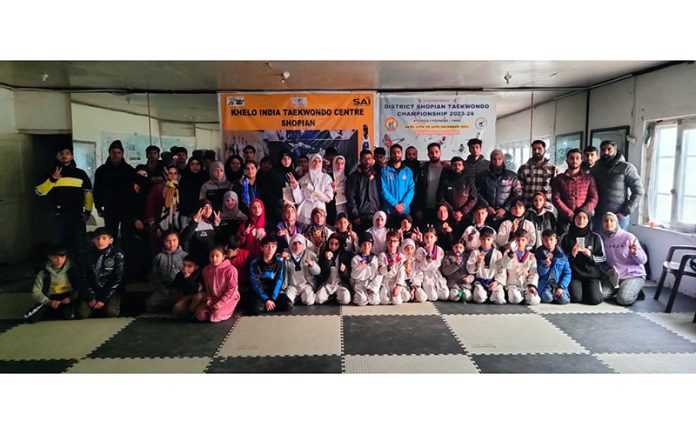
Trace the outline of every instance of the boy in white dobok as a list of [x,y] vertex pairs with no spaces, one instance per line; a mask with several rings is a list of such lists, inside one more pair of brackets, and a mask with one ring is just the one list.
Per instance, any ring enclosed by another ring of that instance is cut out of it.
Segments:
[[359,237],[360,247],[358,254],[354,256],[351,262],[351,280],[354,290],[353,303],[362,307],[367,304],[376,305],[380,304],[380,295],[379,293],[382,281],[382,277],[378,272],[378,259],[376,255],[372,253],[373,237],[369,232],[365,232]]
[[537,263],[534,253],[528,250],[529,236],[527,232],[523,229],[518,229],[514,234],[514,241],[510,243],[509,249],[503,254],[502,265],[505,269],[507,274],[506,287],[509,303],[514,304],[519,304],[524,300],[526,304],[531,305],[539,304],[541,300],[537,290],[538,280]]
[[396,231],[389,231],[386,236],[386,251],[380,254],[378,258],[379,262],[379,274],[382,275],[382,282],[380,294],[381,304],[392,304],[397,305],[409,301],[410,293],[406,286],[405,280],[404,259],[403,255],[399,253],[398,249],[399,245],[399,233]]
[[444,257],[444,252],[442,248],[436,245],[437,238],[436,231],[433,227],[429,227],[423,234],[424,246],[418,248],[416,252],[416,264],[423,275],[423,281],[422,285],[429,301],[446,300],[449,298],[449,290],[447,286],[447,282],[440,272],[440,268]]
[[469,273],[474,275],[474,281],[473,300],[477,303],[483,303],[490,298],[491,302],[498,304],[505,304],[504,284],[506,279],[505,275],[505,271],[501,264],[502,258],[501,252],[496,249],[493,244],[494,242],[495,232],[492,228],[484,227],[479,233],[480,247],[471,251],[467,264],[467,269]]
[[405,284],[409,291],[409,295],[408,300],[404,298],[403,301],[409,301],[423,302],[427,301],[427,296],[425,292],[422,288],[423,274],[417,266],[415,260],[416,244],[414,240],[409,238],[403,240],[400,248],[401,252],[404,257],[404,266]]
[[441,271],[443,275],[447,280],[448,287],[450,292],[449,297],[451,301],[460,301],[469,302],[472,298],[472,284],[475,277],[469,274],[467,268],[467,258],[465,252],[465,244],[463,240],[459,239],[453,243],[452,250],[445,258],[442,265]]
[[312,305],[315,301],[315,277],[319,275],[321,271],[317,257],[311,250],[307,249],[307,240],[302,234],[295,234],[290,241],[290,253],[284,254],[286,261],[286,275],[287,283],[286,296],[294,303],[299,296],[302,302],[306,305]]

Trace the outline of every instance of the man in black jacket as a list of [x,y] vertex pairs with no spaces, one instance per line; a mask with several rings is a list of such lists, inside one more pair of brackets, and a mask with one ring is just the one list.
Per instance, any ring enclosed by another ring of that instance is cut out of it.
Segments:
[[478,176],[488,170],[489,166],[489,161],[485,159],[482,153],[482,141],[476,138],[472,138],[467,143],[470,155],[466,158],[464,171],[465,175],[475,183]]
[[375,172],[373,164],[373,156],[371,150],[363,150],[360,154],[360,164],[356,170],[348,177],[346,184],[347,210],[355,231],[359,233],[371,227],[373,214],[381,209],[380,188],[381,183],[379,178]]
[[464,160],[460,157],[452,157],[451,164],[452,169],[447,176],[443,175],[438,187],[437,202],[445,201],[452,207],[455,221],[459,223],[466,216],[472,211],[477,202],[477,191],[474,183],[468,178],[464,172]]
[[607,140],[600,143],[600,150],[601,156],[599,162],[591,169],[590,174],[595,178],[598,195],[598,202],[593,220],[593,226],[595,230],[602,227],[600,223],[605,212],[612,212],[618,216],[619,226],[626,231],[630,222],[630,215],[637,207],[644,192],[640,177],[635,166],[627,161],[617,150],[614,141]]
[[415,194],[414,201],[412,202],[417,223],[422,226],[433,223],[435,216],[435,210],[438,204],[437,198],[438,188],[442,177],[446,176],[446,169],[440,158],[441,154],[441,147],[439,143],[430,143],[427,147],[429,161],[422,165],[419,172],[414,172],[415,190]]
[[73,158],[72,146],[70,143],[58,145],[54,171],[46,180],[35,188],[35,193],[40,196],[45,196],[51,201],[53,218],[53,242],[67,247],[68,252],[77,264],[83,264],[86,257],[86,228],[85,223],[92,211],[93,203],[92,184],[87,174],[82,170],[77,168]]
[[124,159],[124,150],[120,140],[116,140],[109,146],[109,157],[104,164],[95,171],[94,197],[99,215],[103,217],[107,231],[117,239],[119,226],[123,227],[127,222],[128,214],[128,207],[133,186],[134,169]]

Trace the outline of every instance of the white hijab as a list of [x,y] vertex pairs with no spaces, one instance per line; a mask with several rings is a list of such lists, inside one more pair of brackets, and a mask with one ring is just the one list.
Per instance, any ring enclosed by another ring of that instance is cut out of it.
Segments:
[[[307,248],[307,241],[305,237],[303,235],[298,233],[293,236],[290,240],[290,252],[293,258],[296,262],[299,262],[303,256]],[[304,249],[299,255],[295,254],[292,248],[292,244],[296,242],[300,242],[304,247]]]

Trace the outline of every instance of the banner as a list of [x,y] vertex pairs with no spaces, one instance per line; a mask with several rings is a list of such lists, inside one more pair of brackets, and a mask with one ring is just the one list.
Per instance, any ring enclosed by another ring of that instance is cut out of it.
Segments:
[[223,143],[221,153],[225,161],[231,155],[243,155],[243,148],[248,145],[255,146],[258,160],[269,155],[276,165],[283,150],[290,152],[295,159],[333,147],[346,158],[346,167],[353,167],[357,162],[360,149],[374,148],[373,138],[374,108],[375,93],[369,92],[359,93],[315,94],[307,93],[261,94],[220,93],[222,138]]
[[427,160],[427,145],[434,142],[441,144],[441,158],[446,161],[457,155],[466,159],[468,152],[467,141],[472,138],[482,139],[484,149],[493,149],[495,145],[496,97],[488,95],[438,95],[432,94],[402,95],[388,94],[380,94],[380,121],[379,134],[381,146],[388,148],[393,144],[400,144],[405,149],[409,146],[415,146],[418,150],[419,161]]

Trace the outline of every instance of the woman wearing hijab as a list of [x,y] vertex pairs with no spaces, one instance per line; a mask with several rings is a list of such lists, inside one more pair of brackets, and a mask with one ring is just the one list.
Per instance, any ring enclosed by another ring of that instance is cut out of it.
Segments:
[[227,180],[228,180],[232,183],[239,180],[243,176],[243,172],[244,160],[238,155],[231,155],[226,161],[224,167]]
[[297,213],[294,204],[290,203],[284,203],[282,210],[282,216],[281,220],[277,225],[276,235],[278,236],[278,244],[277,251],[282,252],[290,248],[290,240],[296,233],[303,233],[305,227],[301,223],[297,222]]
[[373,243],[372,252],[376,255],[386,251],[386,235],[388,230],[386,226],[387,218],[385,211],[379,211],[374,214],[373,219],[373,226],[368,229],[367,232],[371,233],[373,237]]
[[317,255],[328,239],[328,238],[333,232],[326,224],[326,211],[318,207],[312,211],[311,218],[311,224],[307,225],[303,233],[303,234],[311,244],[310,249]]
[[179,184],[180,203],[179,210],[180,214],[181,228],[185,228],[191,220],[192,215],[198,211],[199,206],[199,196],[202,186],[209,178],[208,173],[203,170],[203,162],[197,156],[192,156],[188,161],[187,165],[182,175]]
[[239,208],[239,203],[237,195],[234,191],[229,191],[224,194],[223,205],[220,214],[220,221],[216,229],[216,237],[219,245],[223,245],[228,241],[230,236],[237,234],[238,231],[241,224],[248,220],[248,217]]
[[320,154],[311,154],[309,160],[309,172],[300,179],[299,182],[292,183],[294,201],[298,206],[298,221],[304,224],[311,224],[311,216],[312,212],[316,207],[326,212],[326,204],[333,200],[334,196],[334,192],[332,186],[332,180],[329,175],[322,172],[322,165],[323,159]]
[[600,267],[606,260],[603,242],[599,235],[591,231],[589,212],[580,207],[576,212],[568,232],[561,238],[560,247],[568,256],[572,273],[572,277],[569,287],[571,302],[595,305],[601,303],[604,298],[602,291],[601,282],[603,274]]
[[219,161],[215,161],[210,163],[209,171],[210,179],[202,185],[199,196],[199,199],[208,199],[212,204],[215,211],[221,211],[224,194],[228,191],[232,189],[232,184],[226,177],[223,164]]
[[249,220],[245,221],[238,229],[237,236],[242,248],[248,250],[251,257],[256,257],[261,255],[261,240],[266,236],[265,221],[265,208],[263,202],[259,199],[255,199],[250,203],[249,210]]
[[344,156],[338,155],[333,159],[332,168],[332,175],[333,177],[332,188],[334,192],[334,200],[330,203],[334,206],[329,206],[329,214],[328,221],[334,222],[337,215],[347,213],[347,207],[346,184],[347,178],[345,174],[346,161]]
[[[618,304],[626,306],[633,304],[638,297],[645,283],[646,275],[645,264],[648,258],[639,241],[634,235],[619,227],[618,216],[611,212],[606,212],[602,219],[602,227],[601,236],[606,250],[607,264],[615,269],[614,273],[615,277],[611,283],[609,297],[615,297]],[[611,281],[611,273],[609,273]]]

